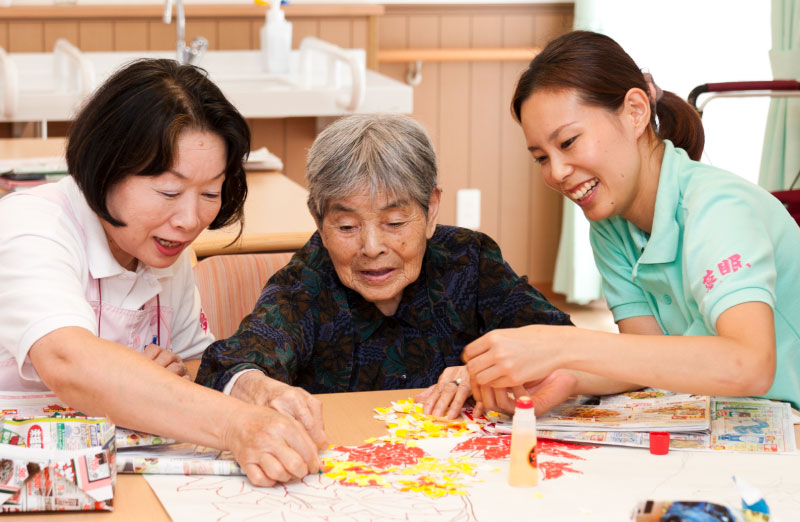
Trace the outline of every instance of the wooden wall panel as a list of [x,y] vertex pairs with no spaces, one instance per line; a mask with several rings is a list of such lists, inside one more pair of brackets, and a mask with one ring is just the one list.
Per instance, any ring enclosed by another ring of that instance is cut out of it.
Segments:
[[[500,144],[498,139],[502,112],[498,111],[499,100],[503,99],[506,92],[502,89],[501,74],[502,64],[498,62],[478,63],[471,64],[470,97],[469,111],[472,121],[467,149],[469,157],[468,187],[481,189],[481,230],[498,240],[500,236],[500,189],[503,173],[500,169]],[[493,48],[502,47],[502,17],[498,15],[478,15],[471,18],[472,28],[470,46],[476,48],[486,47]],[[523,266],[527,262],[527,258],[508,260],[518,266]]]
[[351,23],[351,38],[350,47],[353,48],[366,49],[369,44],[368,39],[369,33],[368,20],[361,18],[363,19],[353,19]]
[[[471,63],[439,63],[439,107],[437,136],[440,170],[440,183],[444,190],[440,212],[441,223],[456,223],[456,198],[458,190],[469,187],[469,155],[466,148],[470,138],[471,115],[469,109],[471,92],[470,87]],[[445,15],[440,17],[441,34],[440,39],[440,48],[462,48],[470,46],[470,17],[461,15]],[[412,31],[408,39],[416,44],[417,38]],[[428,74],[424,74],[423,85],[427,80]]]
[[536,231],[551,224],[538,222],[531,218],[534,214],[531,201],[531,167],[532,161],[519,125],[509,116],[508,107],[511,94],[518,78],[525,65],[518,62],[508,62],[501,65],[502,90],[507,94],[499,101],[497,109],[500,117],[499,147],[501,180],[499,190],[500,206],[499,210],[500,232],[496,239],[503,249],[504,255],[511,265],[520,273],[526,273],[532,282],[552,281],[552,268],[548,263],[532,262],[531,249],[535,248],[538,252],[550,244],[544,241],[544,247],[538,247],[542,242],[540,238],[534,238]]
[[[209,42],[208,49],[213,50],[219,49],[220,41],[218,34],[218,21],[210,19],[201,19],[194,20],[188,19],[186,25],[186,29],[185,40],[187,44],[192,41],[195,37],[201,36],[206,38]],[[175,20],[171,25],[175,36]]]
[[149,24],[144,21],[120,21],[114,23],[114,50],[119,51],[144,51],[149,49]]
[[339,46],[343,48],[348,48],[352,47],[352,24],[350,19],[344,18],[333,18],[319,21],[319,31],[317,36],[321,39]]
[[170,25],[165,24],[159,19],[148,21],[149,33],[149,40],[148,44],[149,50],[174,50],[176,47],[176,30],[174,21]]
[[0,46],[7,50],[8,50],[8,24],[4,22],[0,22]]
[[79,41],[76,45],[82,50],[87,51],[102,51],[114,49],[114,25],[112,21],[104,20],[95,21],[95,19],[90,21],[83,21],[79,22]]
[[[491,62],[437,63],[425,62],[422,67],[422,83],[414,88],[414,116],[430,133],[440,159],[440,182],[445,190],[439,222],[454,225],[456,213],[456,191],[461,188],[477,188],[481,190],[481,229],[499,242],[507,260],[519,273],[528,275],[533,282],[551,282],[560,228],[560,197],[545,187],[526,149],[521,130],[509,113],[510,99],[517,80],[527,63],[519,62]],[[567,30],[571,27],[572,5],[541,5],[450,6],[388,6],[386,14],[380,19],[380,49],[440,47],[476,48],[515,47],[534,47]],[[380,72],[404,82],[406,64],[380,64]]]
[[301,20],[293,21],[292,32],[292,48],[295,49],[299,48],[301,40],[308,36],[319,36],[319,21],[312,19],[303,19]]
[[43,24],[37,21],[35,22],[22,21],[16,23],[10,24],[8,32],[9,43],[6,49],[9,52],[44,52],[44,43]]
[[74,45],[77,45],[79,41],[79,33],[77,21],[46,21],[43,23],[44,49],[48,51],[52,51],[56,40],[60,38],[64,38]]
[[220,20],[217,28],[218,42],[218,49],[225,50],[242,50],[252,48],[253,36],[251,33],[253,24],[249,21],[245,19],[237,19],[235,20]]
[[316,118],[287,118],[285,121],[285,141],[284,154],[282,158],[284,163],[284,174],[302,186],[306,186],[305,177],[305,168],[307,152],[316,137],[317,131]]

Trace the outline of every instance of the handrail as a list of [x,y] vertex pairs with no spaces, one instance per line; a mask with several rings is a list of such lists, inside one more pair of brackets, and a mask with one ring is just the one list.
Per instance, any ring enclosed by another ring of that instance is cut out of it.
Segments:
[[512,61],[527,62],[534,58],[541,50],[541,48],[410,48],[406,49],[378,49],[377,58],[378,63],[409,63],[408,70],[406,74],[406,82],[414,87],[422,82],[422,62],[508,62]]
[[[800,83],[796,80],[769,80],[767,81],[748,81],[708,83],[699,85],[692,89],[687,99],[688,103],[697,109],[698,113],[702,116],[705,106],[713,99],[723,97],[795,97],[800,96]],[[706,93],[712,93],[704,99],[703,103],[697,104],[698,97]]]
[[93,65],[77,47],[63,37],[56,40],[54,47],[54,61],[56,82],[59,87],[66,90],[70,71],[75,71],[70,66],[69,59],[73,62],[72,67],[77,67],[79,73],[80,91],[82,97],[86,97],[94,90],[96,83],[96,78]]
[[3,105],[2,109],[4,118],[11,119],[16,113],[18,107],[19,91],[18,69],[15,62],[9,57],[4,48],[0,47],[0,78],[2,78],[2,91]]
[[420,61],[453,62],[488,61],[529,61],[540,52],[541,48],[410,48],[408,49],[379,49],[377,58],[379,63],[404,63]]
[[335,72],[335,64],[338,60],[349,66],[351,73],[351,90],[350,97],[341,97],[336,100],[338,105],[350,111],[354,111],[363,103],[365,95],[366,75],[364,65],[356,59],[354,55],[337,46],[314,37],[305,37],[300,44],[300,76],[306,84],[305,88],[310,88],[312,79],[311,53],[315,51],[327,55],[328,59],[328,85],[337,86],[338,81]]

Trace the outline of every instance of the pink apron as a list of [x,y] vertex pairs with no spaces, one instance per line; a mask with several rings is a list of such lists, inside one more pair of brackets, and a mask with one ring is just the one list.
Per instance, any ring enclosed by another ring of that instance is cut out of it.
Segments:
[[[148,344],[157,344],[166,349],[171,349],[171,336],[169,328],[173,312],[172,308],[161,306],[159,296],[152,298],[140,310],[130,310],[118,307],[102,300],[102,279],[95,279],[90,272],[88,276],[89,280],[85,296],[98,318],[98,336],[103,339],[119,343],[142,353]],[[32,391],[47,390],[46,386],[40,381],[23,380],[18,373],[16,359],[13,358],[0,362],[0,389],[7,391]],[[28,192],[14,193],[5,197],[26,196],[41,197],[62,207],[78,231],[85,246],[88,242],[84,230],[74,213],[70,202],[62,192],[52,185],[44,185],[37,188],[35,193]],[[26,376],[34,371],[27,359],[23,366]]]

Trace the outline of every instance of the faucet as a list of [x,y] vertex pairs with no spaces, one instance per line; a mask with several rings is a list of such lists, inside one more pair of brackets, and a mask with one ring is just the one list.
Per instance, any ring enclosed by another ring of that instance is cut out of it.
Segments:
[[[205,52],[208,46],[208,39],[198,36],[187,46],[185,40],[185,13],[183,0],[176,0],[176,15],[177,43],[176,41],[177,61],[181,64],[189,64],[194,65],[198,64]],[[165,7],[162,21],[166,24],[170,24],[172,16],[172,0],[165,0]]]

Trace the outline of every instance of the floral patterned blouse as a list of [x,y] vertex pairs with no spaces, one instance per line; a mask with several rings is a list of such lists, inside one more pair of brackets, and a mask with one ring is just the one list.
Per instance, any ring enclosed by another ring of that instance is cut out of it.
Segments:
[[216,341],[205,351],[197,379],[199,383],[221,390],[236,373],[248,369],[259,369],[272,378],[318,393],[428,387],[435,383],[444,368],[463,364],[460,357],[465,346],[490,330],[536,324],[571,325],[569,316],[556,308],[523,277],[519,277],[503,259],[498,245],[485,234],[451,226],[438,226],[428,244],[419,278],[404,289],[401,301],[394,316],[384,316],[375,305],[341,283],[317,232],[280,272],[268,281],[252,313],[243,320],[237,332],[230,338]]

